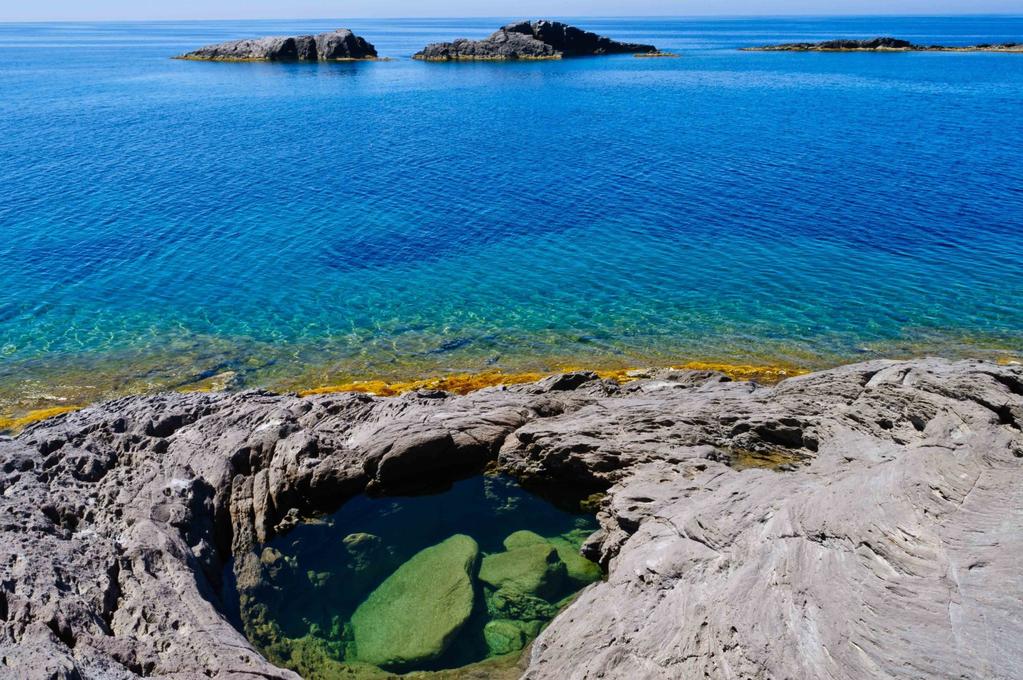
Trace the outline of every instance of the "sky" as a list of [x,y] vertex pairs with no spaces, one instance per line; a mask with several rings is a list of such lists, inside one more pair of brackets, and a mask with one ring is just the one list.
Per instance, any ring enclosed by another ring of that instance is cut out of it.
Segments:
[[488,0],[484,2],[477,0],[36,0],[0,0],[0,21],[63,20],[210,19],[257,19],[436,17],[472,17],[477,16],[515,18],[550,16],[663,16],[920,14],[933,15],[1001,13],[1023,15],[1023,0]]

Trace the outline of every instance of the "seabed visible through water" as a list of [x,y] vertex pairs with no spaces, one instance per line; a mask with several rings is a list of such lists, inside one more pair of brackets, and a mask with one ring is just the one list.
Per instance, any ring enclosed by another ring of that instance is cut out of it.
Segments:
[[487,670],[495,678],[505,669],[512,678],[519,655],[584,586],[603,577],[599,567],[579,554],[583,542],[598,527],[593,517],[555,504],[522,489],[509,477],[485,475],[459,481],[441,493],[403,497],[355,497],[332,515],[302,524],[259,549],[259,579],[235,579],[234,566],[228,566],[226,598],[239,626],[267,658],[312,680],[357,677],[374,678],[420,671],[438,673],[437,677],[456,677],[456,669]]

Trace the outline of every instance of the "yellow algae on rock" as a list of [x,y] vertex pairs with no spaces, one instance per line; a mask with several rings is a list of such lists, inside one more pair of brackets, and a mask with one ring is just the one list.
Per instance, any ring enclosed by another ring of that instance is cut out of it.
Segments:
[[299,396],[305,396],[341,392],[356,392],[384,396],[394,396],[421,389],[435,389],[458,394],[465,394],[485,388],[501,385],[523,384],[540,380],[547,374],[537,373],[523,373],[509,374],[498,371],[489,371],[475,374],[461,374],[416,380],[389,382],[381,380],[372,380],[356,381],[301,391]]
[[11,416],[0,416],[0,432],[16,432],[31,424],[51,418],[63,414],[79,410],[83,407],[77,406],[62,406],[50,408],[34,410],[30,411],[24,415],[19,417]]
[[[578,366],[564,366],[555,371],[539,372],[507,373],[500,371],[486,371],[478,373],[466,373],[404,381],[360,380],[298,391],[301,396],[347,392],[365,393],[383,397],[395,396],[421,389],[434,389],[462,395],[490,387],[536,382],[552,375],[589,370]],[[776,365],[750,365],[695,361],[671,367],[680,370],[720,371],[735,380],[755,380],[765,383],[776,383],[789,377],[805,374],[807,370],[795,367]],[[592,371],[600,378],[624,384],[643,378],[646,374],[645,369],[629,368],[609,368]]]
[[808,370],[792,366],[770,365],[752,365],[697,361],[692,361],[671,368],[682,370],[717,371],[723,373],[734,380],[739,381],[755,381],[772,384],[780,382],[788,378],[809,373]]

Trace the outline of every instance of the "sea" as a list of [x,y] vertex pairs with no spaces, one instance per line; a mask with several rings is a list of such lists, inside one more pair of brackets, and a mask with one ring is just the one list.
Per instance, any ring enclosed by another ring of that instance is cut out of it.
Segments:
[[[421,63],[409,57],[429,42],[482,37],[516,18],[0,24],[0,415],[136,392],[209,386],[293,389],[358,379],[681,364],[697,361],[817,368],[865,359],[933,355],[1013,361],[1023,355],[1023,53],[757,53],[739,48],[783,42],[885,36],[952,45],[1023,41],[1023,17],[726,18],[562,18],[618,40],[655,44],[678,58],[640,59],[630,55],[514,63]],[[363,63],[204,63],[171,59],[203,45],[235,38],[313,33],[350,27],[390,59]]]

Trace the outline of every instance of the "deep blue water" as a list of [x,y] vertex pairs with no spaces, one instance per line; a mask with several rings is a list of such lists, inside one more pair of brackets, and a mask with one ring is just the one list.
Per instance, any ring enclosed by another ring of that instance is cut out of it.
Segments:
[[[252,385],[308,374],[315,380],[338,376],[528,367],[569,362],[638,364],[691,359],[777,359],[814,364],[874,355],[980,353],[1023,346],[1023,54],[815,54],[738,52],[742,46],[785,41],[884,35],[949,45],[1023,40],[1023,18],[986,17],[945,19],[579,20],[575,23],[611,36],[679,51],[681,59],[648,60],[629,56],[512,64],[423,64],[407,58],[429,41],[487,35],[505,19],[0,25],[0,380],[45,391],[62,371],[104,373],[154,385],[228,368]],[[173,61],[171,56],[210,42],[239,37],[319,31],[349,25],[394,62],[330,64],[226,64]]]

